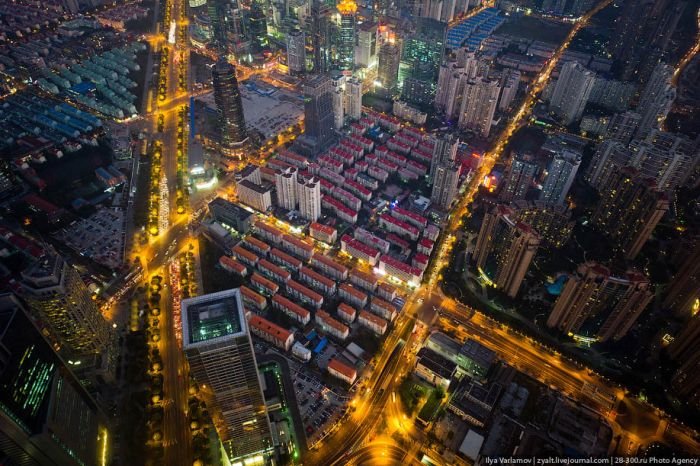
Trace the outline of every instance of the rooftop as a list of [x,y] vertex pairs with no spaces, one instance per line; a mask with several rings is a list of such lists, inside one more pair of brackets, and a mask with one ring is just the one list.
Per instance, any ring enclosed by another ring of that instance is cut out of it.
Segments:
[[193,345],[229,336],[245,333],[245,322],[239,289],[233,289],[182,300],[182,313],[183,339],[186,346]]

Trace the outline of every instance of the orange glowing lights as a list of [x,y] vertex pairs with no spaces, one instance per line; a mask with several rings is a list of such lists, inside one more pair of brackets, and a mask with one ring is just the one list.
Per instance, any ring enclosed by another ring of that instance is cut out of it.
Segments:
[[337,5],[338,10],[340,14],[347,15],[355,14],[358,8],[357,3],[353,0],[341,0]]

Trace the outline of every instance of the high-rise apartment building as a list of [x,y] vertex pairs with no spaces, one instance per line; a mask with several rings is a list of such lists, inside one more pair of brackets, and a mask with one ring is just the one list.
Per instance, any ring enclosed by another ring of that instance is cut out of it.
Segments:
[[306,51],[305,44],[306,38],[305,33],[301,30],[292,30],[287,35],[287,63],[290,74],[300,74],[306,71]]
[[290,167],[275,173],[275,184],[276,188],[278,205],[283,208],[289,210],[295,210],[297,203],[297,196],[298,192],[297,187],[297,169],[294,167]]
[[545,201],[560,204],[565,203],[567,195],[572,185],[581,162],[581,155],[572,151],[565,151],[559,154],[556,154],[549,166],[540,198]]
[[28,305],[30,313],[55,350],[66,360],[73,362],[76,367],[94,370],[103,377],[109,379],[113,379],[116,361],[115,340],[111,327],[102,315],[77,271],[60,256],[52,250],[46,250],[44,255],[21,273],[21,295]]
[[629,111],[625,111],[627,112],[615,114],[610,120],[607,126],[604,139],[607,140],[615,140],[627,144],[631,141],[637,130],[641,122],[641,115],[635,112]]
[[641,119],[636,136],[638,138],[643,138],[653,129],[660,129],[674,102],[676,97],[676,89],[671,83],[674,71],[673,67],[664,63],[659,63],[654,69],[645,87],[640,96],[639,103],[635,111],[641,115]]
[[355,61],[356,24],[357,6],[356,0],[340,0],[337,4],[338,12],[340,16],[340,25],[338,37],[337,54],[337,68],[343,71],[352,71]]
[[352,77],[346,81],[345,85],[346,107],[346,116],[352,120],[359,120],[362,115],[362,81],[356,77]]
[[513,158],[505,179],[503,188],[499,196],[502,201],[511,201],[524,199],[528,191],[533,185],[535,175],[537,174],[538,168],[537,164],[531,160],[529,156],[521,154],[515,154]]
[[680,366],[674,375],[671,381],[671,385],[675,392],[693,405],[700,407],[700,313],[695,313],[688,320],[683,328],[668,348],[668,353],[669,357],[680,364]]
[[631,159],[631,165],[638,169],[642,177],[654,180],[659,190],[670,191],[684,184],[697,165],[700,155],[698,151],[698,143],[681,134],[665,132],[656,129],[652,129],[643,140],[635,140],[630,143]]
[[230,463],[262,464],[273,448],[271,430],[252,344],[239,289],[233,289],[183,300],[181,304],[183,349],[190,366],[190,373],[200,386],[207,387],[203,390],[219,438]]
[[432,156],[429,176],[432,184],[438,167],[443,164],[452,165],[456,161],[459,144],[459,140],[457,136],[451,133],[452,134],[441,135],[436,138]]
[[507,296],[516,297],[526,273],[540,243],[540,237],[530,226],[517,220],[515,211],[504,205],[498,205],[486,214],[480,229],[473,255],[474,264],[492,280],[496,287],[502,290]]
[[631,82],[627,82],[610,79],[600,76],[596,76],[589,98],[589,102],[600,106],[610,110],[621,112],[629,109],[631,100],[634,95],[636,88],[635,83]]
[[490,80],[483,78],[479,78],[465,84],[459,116],[458,123],[459,127],[463,129],[469,129],[475,132],[479,135],[484,138],[488,137],[497,105],[500,89],[498,80]]
[[565,245],[571,236],[575,223],[572,219],[572,212],[567,206],[538,200],[532,201],[519,200],[511,203],[509,206],[514,209],[516,219],[529,225],[540,235],[543,245],[548,247],[559,248]]
[[443,163],[438,165],[435,171],[431,196],[432,203],[442,210],[448,210],[457,194],[459,178],[459,167],[455,164]]
[[631,153],[627,148],[625,144],[615,140],[606,140],[598,145],[590,165],[586,173],[585,178],[593,187],[599,190],[610,182],[612,176],[616,173],[623,167],[630,165],[631,161]]
[[457,117],[461,108],[465,86],[467,82],[474,80],[477,76],[479,62],[475,57],[474,52],[467,52],[461,53],[461,50],[456,59],[450,60],[441,66],[439,72],[434,105],[437,111],[444,113],[447,119],[451,119]]
[[378,67],[378,80],[381,84],[382,87],[391,93],[396,89],[398,81],[398,77],[400,58],[400,48],[396,43],[390,42],[382,44],[379,50]]
[[317,220],[321,215],[321,200],[320,179],[316,177],[314,177],[307,179],[303,179],[299,178],[297,182],[297,196],[299,207],[299,212],[303,218],[313,222]]
[[338,71],[333,71],[330,76],[331,78],[331,83],[332,103],[334,119],[334,128],[339,129],[345,125],[346,107],[346,83],[347,79],[345,75]]
[[688,255],[666,289],[663,304],[664,308],[672,310],[677,316],[686,317],[700,313],[700,243],[696,243],[693,250],[687,251]]
[[28,316],[26,307],[12,294],[0,294],[0,351],[2,363],[0,367],[0,452],[1,463],[11,465],[40,465],[95,466],[99,464],[98,446],[105,442],[107,433],[103,426],[102,417],[95,402],[80,384],[64,361],[58,357],[39,329]]
[[214,98],[220,118],[221,144],[224,151],[228,155],[242,158],[244,149],[248,139],[241,96],[237,81],[235,67],[222,58],[214,66],[212,70]]
[[667,195],[657,190],[655,184],[647,179],[640,178],[637,171],[630,167],[626,167],[612,174],[608,183],[600,188],[601,198],[591,220],[596,227],[618,243],[619,248],[626,259],[630,260],[635,258],[651,235],[654,229],[669,208],[669,200]]
[[551,98],[549,107],[552,112],[560,118],[563,124],[568,125],[580,120],[589,97],[592,90],[595,78],[595,73],[587,69],[577,62],[573,61],[563,65],[558,78]]
[[629,270],[623,277],[614,277],[608,268],[594,262],[589,262],[580,265],[575,273],[569,277],[548,318],[547,325],[551,328],[556,328],[563,332],[598,338],[599,341],[618,340],[623,338],[653,298],[649,280],[643,274]]
[[501,81],[501,93],[497,108],[501,111],[505,111],[509,109],[518,91],[521,78],[521,74],[519,71],[511,69],[507,69],[503,74]]

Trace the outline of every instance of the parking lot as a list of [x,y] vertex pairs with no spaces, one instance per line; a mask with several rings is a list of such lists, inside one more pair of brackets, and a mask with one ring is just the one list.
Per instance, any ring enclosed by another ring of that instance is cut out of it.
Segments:
[[299,371],[294,373],[293,381],[307,439],[308,445],[312,445],[343,415],[345,410],[346,398],[335,393],[313,375]]

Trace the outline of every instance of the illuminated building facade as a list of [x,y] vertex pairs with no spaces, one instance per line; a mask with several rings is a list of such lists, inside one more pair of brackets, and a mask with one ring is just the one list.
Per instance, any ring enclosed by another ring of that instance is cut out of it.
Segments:
[[354,0],[340,0],[336,6],[340,15],[340,26],[337,51],[337,65],[340,70],[345,71],[352,71],[355,59],[354,55],[355,51],[355,45],[357,5]]
[[692,315],[697,315],[700,311],[700,244],[699,242],[689,254],[678,271],[674,276],[667,289],[663,303],[663,307],[672,310],[677,316],[686,317]]
[[407,37],[403,44],[399,69],[399,83],[402,89],[402,99],[412,104],[421,105],[430,105],[434,100],[438,75],[443,53],[446,24],[429,18],[418,18],[415,32]]
[[484,218],[477,240],[473,256],[477,268],[489,277],[495,285],[510,297],[516,297],[526,273],[540,243],[540,237],[530,226],[517,220],[514,211],[505,205],[496,205]]
[[580,119],[594,85],[595,73],[591,72],[575,61],[571,61],[564,64],[557,80],[550,102],[550,109],[556,116],[560,118],[563,124],[568,125]]
[[215,65],[212,70],[214,98],[219,113],[221,132],[221,144],[226,154],[242,158],[245,145],[248,141],[241,96],[237,80],[235,67],[224,59],[220,59]]
[[614,277],[608,268],[594,262],[588,262],[579,266],[576,272],[569,277],[547,320],[547,326],[572,334],[578,334],[601,341],[618,340],[624,337],[654,296],[649,281],[644,275],[630,270],[622,277]]
[[21,290],[23,299],[28,303],[30,312],[56,351],[65,359],[74,363],[76,369],[91,368],[96,369],[104,377],[111,380],[114,376],[116,357],[112,329],[102,315],[77,271],[55,252],[47,251],[41,258],[22,272]]
[[443,163],[439,165],[436,169],[433,181],[433,186],[431,196],[431,200],[439,209],[448,210],[456,196],[458,191],[459,173],[459,165]]
[[191,374],[204,390],[217,433],[230,463],[243,462],[247,464],[263,464],[264,460],[272,451],[272,435],[252,344],[239,289],[233,289],[182,300],[182,312],[183,349],[189,364]]
[[97,466],[99,449],[106,441],[106,431],[100,428],[100,414],[95,403],[29,318],[21,302],[11,294],[1,294],[0,299],[0,351],[2,363],[0,377],[0,454],[3,464],[38,465]]
[[300,30],[292,30],[287,35],[287,66],[288,64],[290,74],[299,74],[306,71],[306,55],[305,42],[306,38],[304,32]]
[[630,167],[626,167],[613,174],[606,185],[600,188],[601,198],[591,220],[594,225],[618,243],[626,259],[630,260],[635,258],[651,235],[654,229],[661,219],[669,209],[669,198],[663,193],[658,191],[652,181],[640,178],[637,171]]
[[477,78],[476,80],[465,83],[458,121],[459,128],[470,129],[482,137],[488,137],[497,105],[500,92],[500,86],[498,80],[489,80],[482,78]]
[[400,47],[396,44],[392,42],[388,42],[380,46],[379,50],[378,67],[378,81],[380,82],[382,87],[391,93],[396,89],[398,81],[398,77],[400,57]]

